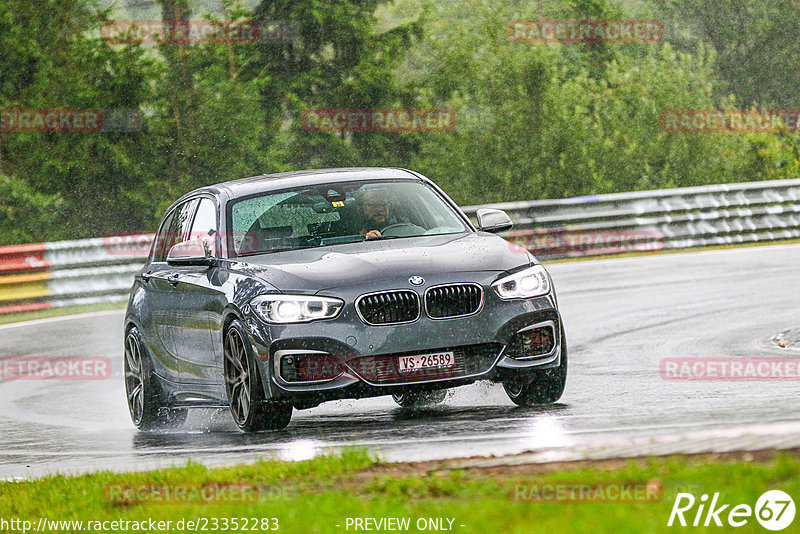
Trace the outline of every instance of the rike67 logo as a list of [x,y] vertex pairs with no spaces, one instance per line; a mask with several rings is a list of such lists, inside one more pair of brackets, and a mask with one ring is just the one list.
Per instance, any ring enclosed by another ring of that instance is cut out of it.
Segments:
[[778,490],[771,490],[762,494],[756,502],[754,508],[747,504],[741,504],[733,505],[721,502],[719,493],[714,493],[709,503],[709,495],[703,494],[698,500],[692,493],[677,493],[667,526],[680,526],[707,527],[711,526],[736,528],[746,525],[754,517],[762,527],[771,531],[781,531],[792,525],[796,512],[794,500],[785,492]]

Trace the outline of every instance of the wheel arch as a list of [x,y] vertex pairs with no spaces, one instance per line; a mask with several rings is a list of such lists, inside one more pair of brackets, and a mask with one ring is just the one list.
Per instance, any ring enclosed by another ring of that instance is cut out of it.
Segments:
[[274,397],[272,389],[271,378],[268,362],[264,362],[259,356],[256,344],[253,339],[251,330],[252,326],[239,308],[233,305],[229,305],[223,312],[222,328],[220,333],[222,337],[223,357],[224,359],[224,350],[225,337],[231,324],[237,320],[241,323],[247,337],[246,341],[252,353],[256,371],[257,372],[267,399],[270,399]]
[[131,319],[127,319],[125,322],[124,329],[124,336],[127,337],[127,336],[133,328],[137,328],[141,333],[141,328],[136,322]]
[[223,317],[222,324],[221,334],[224,336],[233,321],[236,320],[240,321],[243,325],[247,325],[242,312],[239,308],[232,304],[230,304],[223,310],[222,317]]

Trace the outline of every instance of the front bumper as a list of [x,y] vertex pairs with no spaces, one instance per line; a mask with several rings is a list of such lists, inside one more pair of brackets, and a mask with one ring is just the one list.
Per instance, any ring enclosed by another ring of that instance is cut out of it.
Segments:
[[[479,283],[484,288],[484,300],[479,312],[468,316],[434,320],[424,313],[414,322],[390,325],[368,325],[359,317],[354,304],[359,295],[382,289],[408,289],[408,281],[383,281],[382,287],[370,288],[363,285],[318,292],[323,295],[343,298],[347,305],[336,319],[302,324],[268,325],[252,317],[248,322],[259,359],[266,395],[270,398],[313,404],[327,400],[385,395],[402,391],[449,388],[483,379],[501,381],[560,365],[562,345],[562,328],[554,293],[531,299],[501,300],[490,286],[499,273],[453,273],[444,280],[429,279],[425,287],[414,288],[422,296],[427,287],[447,282]],[[341,372],[336,376],[299,383],[285,380],[281,372],[281,358],[305,354],[316,354],[333,361]],[[539,325],[551,326],[554,337],[551,350],[524,357],[510,355],[509,345],[517,333]],[[397,372],[398,356],[438,353],[452,350],[458,363],[454,368],[411,373]]]

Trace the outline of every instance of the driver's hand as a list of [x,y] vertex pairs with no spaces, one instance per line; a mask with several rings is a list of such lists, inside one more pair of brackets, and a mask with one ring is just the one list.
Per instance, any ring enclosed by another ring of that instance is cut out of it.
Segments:
[[366,239],[381,237],[382,235],[380,231],[376,230],[369,230],[365,235]]

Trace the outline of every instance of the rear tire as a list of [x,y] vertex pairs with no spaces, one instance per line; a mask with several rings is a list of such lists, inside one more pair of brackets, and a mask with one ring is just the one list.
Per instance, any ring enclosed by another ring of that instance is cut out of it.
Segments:
[[415,408],[433,406],[442,403],[446,398],[448,390],[446,389],[419,392],[392,394],[393,400],[402,407],[407,408]]
[[251,346],[245,341],[249,337],[239,320],[234,320],[226,331],[224,341],[224,373],[227,398],[234,421],[241,430],[249,433],[286,428],[290,422],[293,408],[291,404],[272,401],[265,398],[262,382]]
[[141,431],[149,431],[179,428],[185,421],[187,416],[187,409],[171,409],[163,405],[163,396],[154,373],[152,362],[147,352],[137,327],[132,327],[126,336],[125,342],[124,369],[127,403],[133,424]]
[[532,406],[550,404],[557,402],[564,392],[567,373],[567,345],[562,326],[561,333],[561,359],[558,367],[538,371],[526,376],[524,380],[511,380],[502,384],[511,401],[520,406]]

